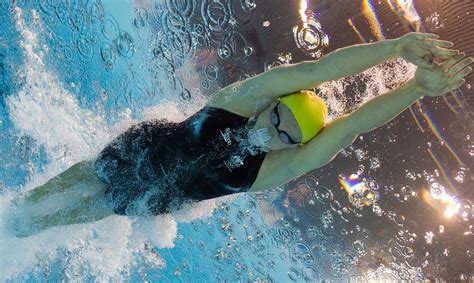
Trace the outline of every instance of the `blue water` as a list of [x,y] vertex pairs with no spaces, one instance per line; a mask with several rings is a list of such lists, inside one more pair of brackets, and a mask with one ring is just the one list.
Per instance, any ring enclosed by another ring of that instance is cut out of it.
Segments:
[[[195,282],[236,281],[317,282],[323,280],[365,282],[367,278],[389,280],[432,278],[466,279],[472,276],[468,265],[472,258],[472,172],[473,140],[466,137],[472,120],[464,89],[445,99],[460,102],[436,116],[438,109],[427,101],[412,113],[420,121],[425,112],[463,163],[452,165],[452,159],[437,138],[428,134],[429,126],[420,132],[408,110],[388,125],[363,136],[324,168],[308,173],[287,185],[258,193],[241,194],[204,202],[174,214],[147,218],[109,217],[95,223],[55,227],[25,239],[12,237],[4,222],[0,220],[0,281],[126,281]],[[429,29],[445,32],[435,11],[444,7],[427,8],[421,0],[417,11],[410,1],[388,1],[363,11],[351,1],[299,1],[297,5],[274,1],[114,0],[52,0],[20,1],[0,2],[0,213],[4,219],[13,198],[38,186],[79,161],[92,158],[115,136],[136,122],[157,117],[180,121],[200,109],[217,90],[235,81],[247,78],[277,65],[315,59],[335,48],[403,33],[404,22],[398,19],[395,26],[388,3],[404,2],[409,20],[419,21]],[[359,77],[324,84],[319,88],[329,103],[331,118],[346,112],[362,101],[403,83],[416,69],[404,61],[371,69]],[[357,199],[348,197],[339,182],[354,175],[351,185],[362,187],[378,197],[366,208]],[[450,205],[434,201],[428,202],[422,194],[441,195],[441,191],[454,196],[460,205],[452,221],[441,216]],[[370,10],[380,22],[381,35],[370,25]],[[307,43],[306,31],[322,40]],[[436,156],[441,164],[437,167],[430,157]],[[446,271],[436,271],[435,265],[441,265]],[[352,26],[345,26],[347,19],[352,19]],[[337,14],[341,21],[335,21],[333,14]]]

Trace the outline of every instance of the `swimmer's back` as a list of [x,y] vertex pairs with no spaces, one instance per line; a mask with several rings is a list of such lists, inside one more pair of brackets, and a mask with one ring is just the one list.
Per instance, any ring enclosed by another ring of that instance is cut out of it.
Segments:
[[164,120],[153,120],[140,123],[133,126],[113,140],[100,154],[96,162],[97,177],[109,185],[105,195],[117,214],[157,214],[166,213],[180,206],[184,201],[209,199],[229,194],[249,190],[256,178],[260,167],[265,157],[265,153],[250,147],[246,143],[246,134],[249,128],[249,119],[219,108],[205,107],[181,123],[176,123]]

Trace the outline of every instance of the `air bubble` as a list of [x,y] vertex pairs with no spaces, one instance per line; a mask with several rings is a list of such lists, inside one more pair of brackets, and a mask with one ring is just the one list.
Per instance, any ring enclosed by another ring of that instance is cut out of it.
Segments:
[[329,203],[333,198],[333,193],[327,188],[323,186],[322,186],[315,192],[316,196],[316,199],[322,203]]
[[373,191],[377,191],[379,190],[379,186],[377,182],[374,180],[370,180],[366,182],[367,187],[371,190]]
[[113,17],[109,15],[105,15],[104,20],[103,19],[101,29],[102,33],[106,39],[110,40],[114,40],[119,34],[119,28],[117,23]]
[[250,46],[245,46],[244,49],[244,54],[247,56],[251,56],[253,53],[253,48]]
[[370,165],[369,165],[372,170],[375,170],[379,168],[380,166],[380,160],[378,158],[374,157],[370,159],[369,162]]
[[430,189],[431,196],[435,199],[441,199],[445,194],[445,190],[443,186],[438,183],[434,182],[429,185]]
[[227,31],[231,27],[230,22],[232,17],[230,7],[226,2],[222,1],[212,1],[206,0],[208,1],[202,1],[201,8],[201,15],[204,22],[204,26],[212,31],[217,32]]
[[298,281],[298,280],[300,277],[300,275],[298,271],[294,268],[290,268],[290,270],[288,272],[288,277],[293,281]]
[[316,268],[312,267],[304,267],[302,273],[304,280],[308,282],[320,282],[321,280],[320,275]]
[[402,228],[405,222],[405,217],[402,215],[396,214],[395,212],[391,211],[389,211],[388,214],[389,219],[390,219],[396,224]]
[[416,176],[415,176],[414,172],[406,170],[406,172],[405,177],[412,180],[416,180]]
[[445,229],[444,225],[439,225],[439,233],[444,233]]
[[453,178],[459,183],[464,183],[465,176],[466,174],[465,175],[466,168],[462,167],[456,172],[456,176]]
[[133,38],[126,32],[122,32],[116,41],[116,47],[119,54],[124,57],[128,58],[132,57],[135,51],[135,48]]
[[446,248],[445,248],[442,254],[447,257],[448,255],[449,257],[449,253],[450,251]]
[[332,251],[333,251],[333,246],[330,241],[326,239],[322,239],[319,244],[319,247],[322,252],[329,253]]
[[355,240],[353,244],[353,249],[361,256],[365,254],[366,252],[366,250],[365,243],[360,240]]
[[434,236],[434,233],[431,231],[429,231],[425,233],[425,237],[424,237],[426,242],[428,243],[426,244],[432,244]]
[[318,182],[316,178],[312,176],[307,176],[305,179],[305,184],[310,188],[316,188],[319,183]]
[[467,222],[473,219],[473,214],[472,216],[473,211],[471,202],[467,199],[462,199],[457,202],[457,204],[458,210],[456,214],[464,221]]
[[286,54],[282,54],[272,53],[267,55],[267,58],[264,63],[264,70],[267,71],[278,66],[292,63],[292,54],[290,53]]
[[206,65],[205,69],[204,70],[205,75],[207,79],[207,80],[212,81],[216,81],[218,77],[218,68],[214,65]]
[[65,58],[69,60],[73,59],[73,53],[72,49],[68,46],[64,46],[63,51],[64,58]]
[[403,186],[400,190],[400,192],[395,194],[395,195],[400,202],[404,202],[416,196],[416,194],[410,186]]
[[82,36],[78,36],[75,42],[77,49],[82,56],[86,59],[88,59],[92,58],[93,54],[93,47],[91,42],[89,41],[92,39]]
[[202,80],[200,84],[203,89],[208,89],[209,87],[210,86],[208,81],[206,80]]
[[361,185],[358,189],[348,195],[351,204],[360,209],[361,209],[365,206],[371,206],[375,204],[377,202],[378,198],[378,193],[372,189],[367,186],[368,185],[361,184]]
[[242,10],[246,11],[244,12],[249,12],[255,9],[257,6],[255,2],[257,2],[254,0],[241,0],[241,4]]
[[440,19],[440,15],[436,12],[435,12],[426,19],[426,24],[430,27],[434,29],[441,29],[445,27],[444,23],[442,23]]
[[306,233],[309,238],[316,238],[318,234],[318,230],[317,227],[313,226],[309,226],[306,232]]
[[146,10],[142,8],[138,8],[140,9],[135,9],[135,12],[136,16],[133,21],[134,26],[139,29],[145,27],[147,19],[148,19],[148,14]]
[[331,213],[330,211],[326,211],[322,214],[321,215],[321,220],[324,226],[328,226],[333,222],[333,218]]
[[185,89],[185,90],[181,92],[181,99],[185,101],[190,101],[191,99],[191,94],[189,90]]
[[345,262],[341,262],[334,263],[332,267],[334,271],[340,274],[342,273],[343,274],[348,272],[349,268],[348,264]]
[[323,53],[321,49],[329,46],[329,38],[322,30],[321,25],[314,17],[310,16],[307,21],[301,23],[293,28],[293,33],[295,42],[298,47],[305,53],[314,58],[320,58]]
[[181,276],[181,270],[180,272],[179,268],[176,268],[173,274],[178,277]]
[[362,161],[366,159],[366,152],[365,152],[361,149],[356,149],[355,152],[356,158],[358,161]]
[[226,44],[222,44],[218,49],[218,55],[221,59],[225,61],[229,60],[232,56],[233,54],[232,50],[230,46]]
[[204,34],[205,30],[204,26],[201,24],[200,23],[196,23],[193,28],[193,34],[196,35],[200,35]]
[[115,60],[115,53],[111,45],[109,44],[103,44],[100,49],[100,52],[101,58],[106,66],[110,67],[114,64]]

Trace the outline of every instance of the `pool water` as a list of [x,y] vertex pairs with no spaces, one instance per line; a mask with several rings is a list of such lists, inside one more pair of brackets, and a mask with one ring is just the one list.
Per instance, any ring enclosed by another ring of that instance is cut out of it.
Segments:
[[[472,75],[461,88],[442,97],[422,99],[384,126],[361,136],[327,165],[303,175],[286,185],[257,193],[238,194],[195,204],[173,214],[146,218],[111,216],[98,222],[51,228],[27,238],[14,238],[6,222],[12,200],[42,184],[79,161],[93,158],[113,138],[135,123],[154,118],[182,121],[203,107],[220,88],[283,64],[317,59],[333,50],[349,45],[398,37],[412,30],[437,33],[470,56],[474,56],[474,4],[467,0],[449,4],[429,1],[338,1],[212,0],[9,0],[0,2],[0,268],[0,281],[117,281],[206,282],[236,281],[317,282],[321,281],[380,282],[423,279],[452,281],[473,280],[473,215],[472,204],[474,140]],[[416,67],[398,58],[373,68],[359,75],[322,84],[317,90],[328,102],[330,119],[349,112],[372,97],[398,87],[413,76]],[[74,203],[73,197],[64,202]]]

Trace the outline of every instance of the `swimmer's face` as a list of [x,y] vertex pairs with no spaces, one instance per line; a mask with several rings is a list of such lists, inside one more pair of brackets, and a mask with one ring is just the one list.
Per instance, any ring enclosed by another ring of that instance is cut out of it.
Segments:
[[301,142],[302,138],[302,134],[300,129],[293,114],[289,108],[283,104],[277,101],[275,101],[268,106],[265,110],[260,113],[255,128],[267,128],[269,134],[271,138],[267,143],[268,150],[276,150],[298,146]]

